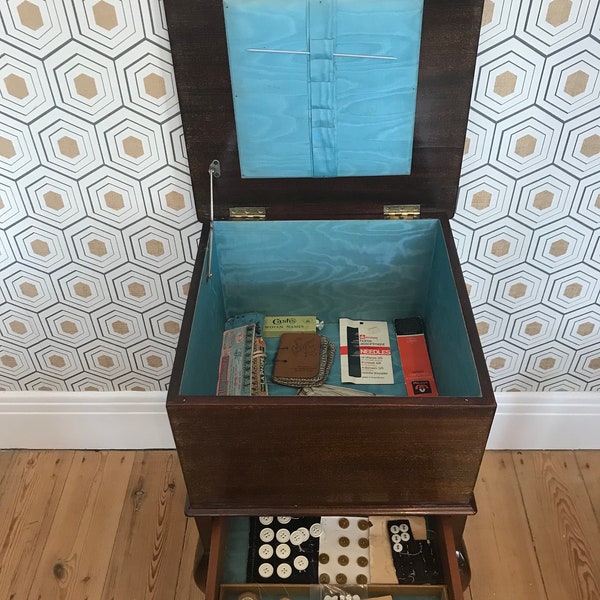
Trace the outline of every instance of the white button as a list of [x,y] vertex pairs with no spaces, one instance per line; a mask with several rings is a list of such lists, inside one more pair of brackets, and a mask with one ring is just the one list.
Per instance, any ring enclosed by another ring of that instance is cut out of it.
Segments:
[[291,517],[289,516],[281,516],[276,518],[281,524],[287,524],[291,522]]
[[285,529],[282,528],[277,531],[276,536],[277,541],[281,543],[285,543],[289,541],[290,537],[290,534],[289,530]]
[[292,573],[292,569],[290,565],[286,563],[281,563],[277,568],[277,574],[280,578],[285,579],[287,579]]
[[304,556],[297,556],[294,560],[294,566],[297,570],[301,571],[305,570],[308,566],[309,564],[309,560]]
[[361,600],[359,595],[357,594],[356,594],[352,596],[352,600]]
[[392,535],[392,541],[393,543],[397,543],[401,541],[401,537],[400,534],[396,534]]
[[290,541],[293,545],[300,546],[305,540],[304,541],[304,536],[302,532],[298,530],[293,531],[290,536]]
[[284,559],[288,557],[290,555],[291,551],[289,545],[285,544],[279,544],[276,549],[276,553],[277,555],[280,559]]
[[402,552],[403,548],[403,547],[401,543],[397,543],[393,545],[393,550],[398,553]]
[[259,571],[259,575],[264,578],[268,578],[272,576],[274,571],[273,567],[271,564],[267,563],[262,563],[264,564],[261,564],[258,571]]
[[323,600],[332,600],[332,596],[328,594],[326,594],[323,598]]
[[390,528],[391,533],[394,534],[398,534],[400,531],[400,527],[397,525],[392,525]]
[[323,533],[323,526],[319,523],[314,523],[310,528],[310,535],[314,537],[320,537]]
[[260,532],[259,536],[262,542],[269,542],[273,540],[275,535],[273,529],[269,528],[265,528],[260,531]]
[[409,526],[405,523],[404,523],[400,525],[399,528],[401,532],[408,532],[409,530]]
[[261,545],[258,552],[260,557],[266,560],[267,560],[272,557],[273,553],[273,549],[271,545],[267,544],[262,544],[264,545]]
[[270,525],[273,521],[273,517],[271,516],[260,516],[259,519],[260,524],[265,525]]
[[404,532],[400,534],[400,537],[401,541],[409,541],[410,539],[410,534],[406,532]]
[[308,529],[304,527],[301,527],[296,530],[297,531],[301,534],[303,538],[303,542],[308,541],[310,536],[309,530]]

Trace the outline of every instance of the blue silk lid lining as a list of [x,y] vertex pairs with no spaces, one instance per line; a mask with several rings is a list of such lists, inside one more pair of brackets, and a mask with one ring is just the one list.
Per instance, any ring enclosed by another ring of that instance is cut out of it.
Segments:
[[423,0],[379,0],[375,2],[352,0],[225,0],[224,8],[241,172],[243,177],[320,177],[398,175],[410,173],[413,140]]

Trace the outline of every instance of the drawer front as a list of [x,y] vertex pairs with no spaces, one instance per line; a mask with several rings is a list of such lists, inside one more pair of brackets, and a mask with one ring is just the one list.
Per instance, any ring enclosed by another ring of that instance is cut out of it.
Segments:
[[[371,584],[364,586],[313,585],[285,584],[229,583],[224,576],[227,561],[232,559],[228,554],[228,540],[229,518],[219,517],[213,519],[205,587],[206,600],[236,600],[244,598],[251,600],[328,600],[337,596],[338,600],[354,600],[392,596],[393,600],[416,598],[436,600],[463,600],[462,584],[456,554],[456,548],[453,518],[448,516],[440,516],[433,519],[438,555],[443,575],[444,585],[391,585]],[[246,560],[244,555],[238,560]]]

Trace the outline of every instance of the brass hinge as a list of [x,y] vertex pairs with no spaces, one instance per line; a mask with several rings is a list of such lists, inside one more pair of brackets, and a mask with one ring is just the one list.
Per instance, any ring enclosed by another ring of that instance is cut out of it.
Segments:
[[230,220],[266,220],[266,209],[262,207],[231,207],[229,210],[229,216]]
[[384,205],[384,216],[386,219],[403,220],[412,220],[420,218],[420,205]]

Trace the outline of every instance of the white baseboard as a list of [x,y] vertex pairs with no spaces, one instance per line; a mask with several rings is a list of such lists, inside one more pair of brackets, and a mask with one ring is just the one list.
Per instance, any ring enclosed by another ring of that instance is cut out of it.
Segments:
[[165,408],[166,392],[2,392],[0,396],[0,448],[73,449],[118,449],[175,448]]
[[[174,443],[165,409],[166,392],[1,392],[0,397],[0,448],[107,449],[174,448]],[[600,449],[600,393],[592,392],[570,393],[521,393],[497,393],[498,408],[488,443],[488,449]]]
[[498,407],[487,446],[488,449],[600,449],[600,392],[520,392],[518,393],[496,393]]

